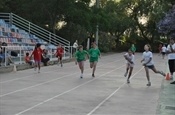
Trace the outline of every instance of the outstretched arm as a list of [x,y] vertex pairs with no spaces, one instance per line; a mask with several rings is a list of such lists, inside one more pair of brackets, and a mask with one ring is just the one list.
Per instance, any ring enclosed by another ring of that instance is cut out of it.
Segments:
[[127,55],[124,55],[124,57],[128,62],[132,64],[133,63],[132,60],[131,61],[128,57],[127,59]]
[[147,62],[142,65],[145,66],[152,60],[151,56]]

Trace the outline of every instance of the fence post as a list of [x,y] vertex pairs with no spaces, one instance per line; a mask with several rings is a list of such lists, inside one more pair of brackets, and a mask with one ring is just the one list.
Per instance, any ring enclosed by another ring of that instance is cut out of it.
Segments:
[[6,47],[4,47],[5,49],[4,48],[5,52],[5,66],[7,66],[7,62],[6,64],[7,60],[7,54]]
[[52,50],[53,52],[52,47],[50,52],[51,54],[51,61],[53,61],[53,57],[52,54],[53,54]]
[[19,46],[20,48],[20,65],[22,62],[22,56],[21,53],[22,55],[21,47],[23,46]]
[[9,16],[10,27],[11,25],[12,27],[13,21],[13,16],[12,15],[14,14],[10,13]]

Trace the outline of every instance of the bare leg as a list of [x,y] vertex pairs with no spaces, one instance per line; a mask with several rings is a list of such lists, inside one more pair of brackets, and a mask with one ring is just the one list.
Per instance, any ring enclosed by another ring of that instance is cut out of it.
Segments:
[[83,62],[79,62],[79,67],[81,71],[81,74],[83,74],[84,70],[84,66]]
[[151,69],[156,73],[158,73],[162,75],[163,76],[165,76],[165,73],[161,72],[163,71],[156,70],[155,66],[154,68]]
[[96,69],[97,62],[94,62],[93,70],[92,74],[94,74]]
[[83,78],[84,66],[84,62],[83,61],[78,63],[79,65],[79,69],[80,67],[81,73],[80,78]]
[[34,68],[35,72],[37,68],[37,61],[35,61]]
[[148,82],[147,86],[151,86],[150,78],[149,73],[148,67],[145,67],[146,75]]
[[90,68],[93,68],[94,64],[93,62],[90,62]]
[[40,73],[40,67],[41,69],[40,65],[40,62],[38,62],[38,73]]
[[126,67],[126,71],[124,75],[126,77],[128,73],[129,69],[129,64],[127,63]]
[[134,67],[130,67],[129,75],[128,76],[128,80],[129,80],[132,74],[133,68]]
[[58,55],[58,65],[60,62],[60,57]]
[[62,59],[62,57],[60,57],[60,61],[61,67],[63,66]]

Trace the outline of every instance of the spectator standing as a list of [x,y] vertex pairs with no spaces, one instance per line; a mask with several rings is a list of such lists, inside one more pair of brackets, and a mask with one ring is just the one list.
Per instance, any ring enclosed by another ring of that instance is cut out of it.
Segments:
[[162,52],[162,58],[164,59],[166,53],[166,49],[167,49],[165,45],[165,43],[162,48],[161,54]]
[[78,41],[76,40],[73,45],[73,54],[77,51],[78,45]]
[[136,51],[136,48],[134,44],[133,43],[130,49],[133,53],[134,55]]
[[[173,79],[173,74],[175,71],[175,43],[173,38],[171,38],[170,41],[169,45],[167,47],[168,61],[169,68],[171,76],[171,79]],[[171,83],[171,84],[175,84],[175,81]]]

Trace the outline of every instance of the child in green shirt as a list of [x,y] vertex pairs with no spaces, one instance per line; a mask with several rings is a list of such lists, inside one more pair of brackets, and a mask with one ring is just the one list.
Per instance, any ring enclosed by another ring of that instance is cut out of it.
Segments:
[[100,51],[97,47],[96,43],[92,43],[92,47],[89,51],[90,59],[90,68],[93,68],[92,77],[95,77],[94,72],[95,74],[96,67],[98,60],[99,57],[101,57],[101,55]]
[[83,78],[84,66],[84,61],[86,60],[86,56],[90,57],[88,56],[88,52],[84,50],[83,51],[83,47],[81,44],[79,47],[78,45],[78,50],[75,54],[75,58],[76,58],[75,62],[76,66],[78,61],[78,64],[81,71],[81,73],[80,78]]
[[134,44],[133,43],[130,49],[133,53],[134,55],[136,51],[136,48]]

